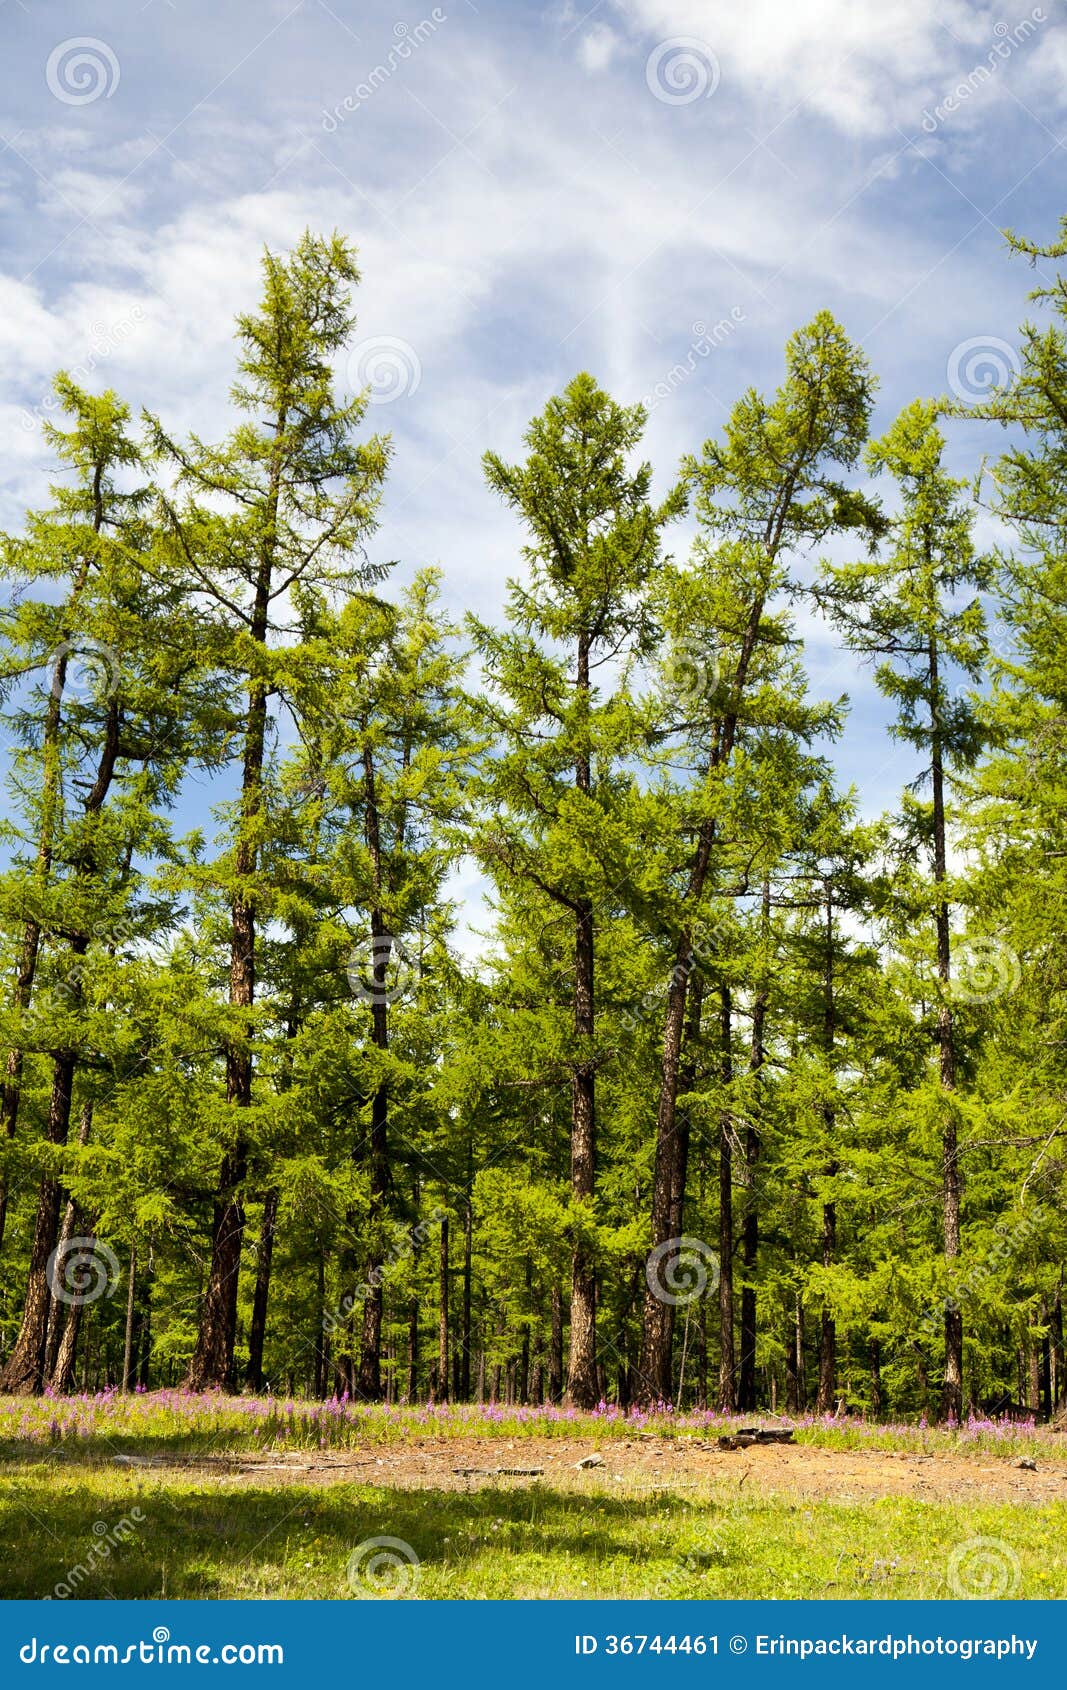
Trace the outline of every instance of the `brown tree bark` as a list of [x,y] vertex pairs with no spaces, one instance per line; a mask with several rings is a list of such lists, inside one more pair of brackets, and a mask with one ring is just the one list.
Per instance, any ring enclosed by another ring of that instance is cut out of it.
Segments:
[[[43,1389],[47,1356],[47,1339],[52,1300],[47,1268],[56,1242],[63,1197],[61,1182],[49,1174],[40,1183],[22,1321],[16,1343],[0,1376],[0,1391],[9,1394],[36,1394]],[[78,1052],[71,1048],[56,1052],[45,1140],[56,1147],[67,1144]],[[116,693],[108,703],[103,742],[93,785],[84,802],[85,817],[100,815],[112,783],[119,754],[121,710]],[[89,944],[88,933],[75,933],[70,940],[71,978],[67,987],[71,1006],[79,1008],[83,997],[82,971]],[[91,846],[82,850],[74,865],[75,878],[87,878],[96,866]]]
[[464,1212],[464,1253],[463,1257],[460,1344],[461,1365],[459,1387],[460,1400],[469,1401],[471,1392],[470,1356],[471,1346],[472,1285],[472,1243],[473,1215],[470,1193],[472,1173],[469,1159],[467,1197]]
[[870,1343],[871,1403],[871,1409],[872,1417],[876,1420],[880,1418],[883,1410],[883,1400],[881,1370],[881,1345],[878,1339],[872,1339]]
[[[734,1120],[727,1104],[720,1113],[719,1138],[719,1322],[720,1356],[718,1402],[719,1412],[732,1413],[737,1405],[737,1377],[735,1349],[733,1277],[733,1208],[732,1171]],[[733,1077],[732,1038],[732,995],[729,987],[721,986],[721,1071],[724,1087],[729,1087]]]
[[[55,661],[42,735],[42,781],[40,830],[35,868],[38,885],[43,887],[50,877],[61,797],[62,778],[60,752],[62,705],[68,667],[67,652],[61,649]],[[32,915],[24,924],[12,1006],[21,1013],[30,1007],[42,934],[39,922]],[[3,1082],[0,1086],[0,1129],[7,1140],[15,1138],[20,1109],[24,1052],[13,1047],[6,1056]],[[102,461],[95,466],[92,488],[94,533],[99,535],[104,523],[104,465]],[[89,573],[90,561],[85,557],[79,567],[72,585],[68,622],[70,626]],[[0,1247],[5,1233],[9,1195],[5,1175],[0,1171]]]
[[557,1282],[552,1284],[551,1297],[551,1319],[549,1353],[548,1395],[550,1402],[557,1404],[561,1402],[563,1393],[563,1350],[564,1318],[563,1295],[561,1286]]
[[440,1401],[447,1402],[449,1397],[449,1344],[450,1338],[449,1317],[449,1220],[445,1215],[440,1223],[438,1353],[437,1376],[437,1396]]
[[251,1390],[261,1391],[265,1384],[263,1361],[271,1272],[280,1195],[277,1187],[270,1187],[265,1195],[257,1255],[257,1266],[251,1322],[249,1330],[249,1354],[245,1377],[246,1386]]
[[131,1246],[129,1258],[126,1315],[125,1320],[123,1358],[120,1388],[123,1393],[130,1392],[134,1383],[134,1340],[137,1285],[137,1254],[135,1246]]
[[[52,1303],[48,1266],[56,1243],[63,1192],[60,1180],[48,1175],[40,1181],[22,1319],[16,1343],[0,1375],[0,1392],[13,1395],[38,1394],[44,1386],[47,1336]],[[55,1059],[46,1135],[47,1143],[58,1146],[67,1142],[75,1061],[74,1051],[63,1051]],[[62,1273],[62,1263],[57,1260],[55,1271]]]

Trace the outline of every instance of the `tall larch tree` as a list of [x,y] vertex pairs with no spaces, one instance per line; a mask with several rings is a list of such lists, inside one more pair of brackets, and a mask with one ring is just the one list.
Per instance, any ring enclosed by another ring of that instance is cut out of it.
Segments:
[[492,452],[484,460],[490,485],[523,521],[531,537],[524,550],[529,580],[510,584],[506,633],[475,623],[474,632],[492,690],[484,705],[486,722],[499,741],[485,784],[484,801],[498,812],[477,834],[475,849],[494,875],[528,881],[570,917],[574,1044],[571,1089],[571,1184],[573,1241],[567,1398],[574,1406],[592,1407],[600,1396],[596,1362],[596,1266],[590,1241],[596,1185],[596,1075],[598,1063],[595,971],[597,904],[626,876],[628,865],[615,814],[630,782],[622,766],[638,743],[637,711],[616,667],[648,647],[647,586],[659,563],[663,530],[683,509],[683,493],[675,488],[658,505],[651,500],[651,466],[630,467],[646,420],[642,408],[618,406],[588,375],[579,375],[531,424],[524,439],[530,451],[524,463],[510,466]]
[[355,326],[350,291],[360,277],[352,249],[338,234],[325,239],[306,234],[286,259],[268,251],[263,258],[264,292],[259,312],[238,317],[239,364],[232,400],[245,417],[222,445],[175,441],[157,421],[151,427],[156,448],[177,479],[176,495],[162,500],[162,516],[171,537],[173,566],[190,580],[227,691],[242,693],[242,706],[234,709],[238,794],[231,846],[218,864],[219,883],[230,903],[229,1003],[226,1061],[226,1100],[233,1114],[213,1201],[210,1259],[196,1342],[186,1378],[190,1388],[232,1387],[249,1137],[247,1114],[253,1102],[257,922],[269,893],[258,870],[264,825],[264,777],[278,704],[277,666],[294,662],[292,648],[281,644],[293,631],[292,594],[299,588],[341,593],[363,588],[373,575],[362,549],[372,528],[389,450],[381,438],[355,439],[369,400],[364,392],[346,400],[335,392],[335,365]]

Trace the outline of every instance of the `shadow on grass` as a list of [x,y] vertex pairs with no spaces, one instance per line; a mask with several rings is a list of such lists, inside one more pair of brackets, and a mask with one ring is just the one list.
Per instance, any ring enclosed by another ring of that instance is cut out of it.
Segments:
[[87,1482],[75,1464],[66,1462],[0,1477],[0,1596],[7,1598],[76,1595],[79,1599],[299,1595],[342,1598],[353,1594],[345,1575],[349,1558],[372,1538],[388,1537],[408,1546],[436,1587],[452,1568],[460,1578],[476,1563],[523,1555],[556,1560],[622,1559],[638,1570],[649,1559],[648,1533],[659,1519],[668,1542],[667,1520],[681,1505],[667,1493],[635,1503],[611,1496],[562,1494],[542,1486],[465,1492],[397,1489],[344,1483],[310,1489],[302,1485],[199,1489],[194,1474],[177,1486],[171,1473],[161,1485],[147,1471],[126,1484],[98,1464],[95,1484]]
[[[198,1430],[164,1438],[142,1434],[94,1430],[91,1436],[81,1437],[68,1435],[56,1440],[0,1440],[0,1475],[6,1465],[41,1461],[99,1467],[114,1456],[127,1455],[163,1462],[171,1458],[180,1461],[210,1454],[221,1455],[237,1448],[246,1459],[264,1452],[236,1436],[231,1428]],[[294,1446],[294,1454],[302,1452]]]

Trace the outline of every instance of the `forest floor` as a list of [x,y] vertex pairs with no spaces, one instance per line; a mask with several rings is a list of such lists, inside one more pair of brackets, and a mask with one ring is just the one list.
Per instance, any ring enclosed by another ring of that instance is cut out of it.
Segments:
[[716,1440],[732,1426],[718,1417],[588,1415],[499,1410],[390,1411],[189,1399],[175,1393],[137,1399],[80,1398],[58,1403],[0,1402],[0,1594],[6,1597],[713,1597],[922,1596],[1067,1597],[1067,1438],[1032,1428],[973,1424],[956,1432],[809,1419],[796,1427],[797,1442],[723,1451]]

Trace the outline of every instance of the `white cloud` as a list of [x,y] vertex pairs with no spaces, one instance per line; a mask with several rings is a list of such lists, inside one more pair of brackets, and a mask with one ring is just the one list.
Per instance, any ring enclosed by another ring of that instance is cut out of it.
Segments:
[[613,60],[621,45],[620,37],[609,26],[597,22],[584,31],[579,40],[579,58],[584,68],[593,73],[604,71]]
[[853,135],[874,136],[888,132],[897,124],[914,134],[926,105],[994,50],[1002,12],[984,0],[944,0],[935,8],[926,0],[749,0],[742,6],[734,0],[615,0],[616,13],[647,41],[689,36],[705,41],[721,63],[724,92],[732,86],[766,103],[771,123],[801,105]]

